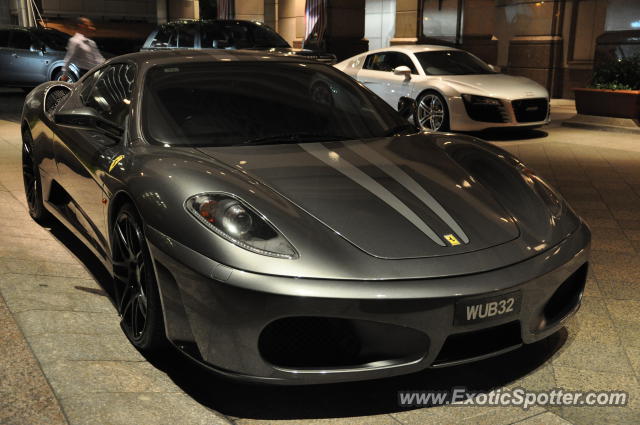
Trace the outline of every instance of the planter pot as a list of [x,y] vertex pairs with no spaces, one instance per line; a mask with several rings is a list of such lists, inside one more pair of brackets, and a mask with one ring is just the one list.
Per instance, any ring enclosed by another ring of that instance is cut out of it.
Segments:
[[623,118],[640,119],[640,90],[612,90],[600,89],[574,88],[576,107],[578,114],[612,117]]

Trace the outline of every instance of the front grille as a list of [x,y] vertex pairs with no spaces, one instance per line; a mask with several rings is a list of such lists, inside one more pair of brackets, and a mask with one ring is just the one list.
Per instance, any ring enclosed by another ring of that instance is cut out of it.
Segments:
[[520,325],[520,321],[514,321],[501,325],[475,331],[450,335],[446,340],[441,350],[432,366],[437,366],[476,358],[499,352],[508,348],[518,346],[522,344]]
[[545,98],[536,98],[534,99],[521,99],[512,101],[512,105],[517,122],[535,122],[544,121],[548,114],[549,101]]
[[464,102],[467,113],[472,120],[484,122],[501,123],[509,122],[509,117],[502,103],[499,105],[483,105],[470,103],[465,100]]
[[258,348],[263,359],[277,367],[301,369],[324,369],[369,367],[376,362],[401,364],[422,358],[428,350],[428,337],[422,332],[402,326],[364,320],[321,317],[302,316],[282,318],[268,324],[259,337]]

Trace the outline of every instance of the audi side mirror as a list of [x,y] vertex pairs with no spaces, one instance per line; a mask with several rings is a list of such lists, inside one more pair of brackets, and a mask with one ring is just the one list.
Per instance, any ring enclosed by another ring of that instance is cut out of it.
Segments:
[[392,72],[396,75],[401,75],[406,77],[404,78],[408,80],[411,79],[411,69],[407,66],[397,66]]

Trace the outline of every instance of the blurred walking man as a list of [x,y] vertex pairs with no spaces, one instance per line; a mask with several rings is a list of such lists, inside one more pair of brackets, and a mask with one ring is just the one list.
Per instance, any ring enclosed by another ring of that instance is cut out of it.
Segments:
[[68,66],[73,63],[79,68],[80,72],[79,77],[83,75],[90,69],[104,62],[104,58],[101,54],[95,42],[83,34],[92,35],[96,29],[93,23],[89,18],[83,17],[77,18],[76,27],[77,30],[74,36],[69,39],[67,47],[67,52],[64,61],[64,65],[63,69],[64,75],[63,79],[66,81],[74,80],[73,75]]

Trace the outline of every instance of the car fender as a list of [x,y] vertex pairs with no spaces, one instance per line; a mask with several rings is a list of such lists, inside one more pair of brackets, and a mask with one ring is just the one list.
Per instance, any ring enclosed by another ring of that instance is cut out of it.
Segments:
[[[53,80],[55,70],[64,67],[64,59],[58,59],[50,64],[47,72],[49,80]],[[76,64],[70,63],[69,67],[71,71],[77,79],[79,79],[80,71]]]
[[428,77],[420,81],[416,81],[414,85],[413,96],[415,100],[422,94],[427,91],[434,91],[440,95],[448,102],[451,97],[459,96],[460,94],[458,91],[451,87],[451,85],[447,82],[440,78],[428,78]]

